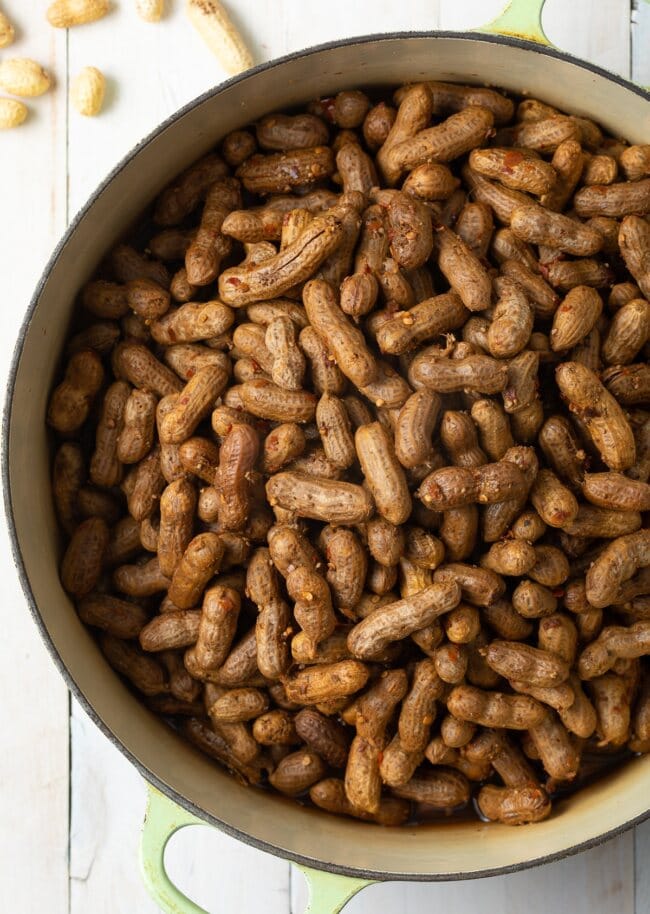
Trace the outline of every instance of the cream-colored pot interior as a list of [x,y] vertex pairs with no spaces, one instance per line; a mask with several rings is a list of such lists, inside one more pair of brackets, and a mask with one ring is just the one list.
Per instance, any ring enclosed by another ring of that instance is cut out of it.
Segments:
[[492,84],[516,91],[523,90],[565,110],[594,118],[614,133],[636,142],[650,142],[649,101],[618,81],[568,59],[497,39],[441,35],[408,36],[366,39],[307,52],[254,72],[210,93],[175,117],[124,162],[81,214],[49,267],[25,331],[7,416],[5,456],[18,557],[42,625],[73,686],[95,717],[147,775],[175,798],[244,839],[282,855],[342,872],[438,879],[462,877],[524,865],[593,842],[647,814],[650,790],[650,758],[639,759],[565,803],[558,802],[550,820],[522,830],[473,822],[390,830],[303,809],[267,792],[244,788],[183,742],[136,701],[106,663],[61,588],[57,571],[60,547],[50,492],[50,457],[44,420],[47,397],[57,367],[74,298],[102,257],[164,184],[228,132],[266,113],[349,87],[380,85],[429,78]]

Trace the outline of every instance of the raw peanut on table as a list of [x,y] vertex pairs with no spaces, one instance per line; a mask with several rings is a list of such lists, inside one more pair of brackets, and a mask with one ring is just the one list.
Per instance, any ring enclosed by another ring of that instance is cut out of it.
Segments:
[[234,25],[225,8],[219,0],[188,0],[186,9],[189,20],[205,42],[210,51],[215,55],[222,66],[229,74],[234,75],[250,68],[253,64],[253,58],[242,37]]
[[9,19],[4,13],[0,11],[0,48],[5,48],[13,43],[15,36],[15,31]]
[[67,29],[71,27],[96,21],[106,15],[110,9],[110,0],[54,0],[48,8],[46,14],[48,22],[54,27]]
[[103,73],[96,67],[88,66],[81,69],[79,73],[70,82],[70,100],[79,114],[88,117],[97,116],[101,111],[104,103],[106,88],[106,80]]
[[0,89],[17,96],[24,97],[32,97],[39,96],[48,91],[51,85],[51,79],[48,73],[42,66],[32,59],[24,57],[6,58],[0,63]]

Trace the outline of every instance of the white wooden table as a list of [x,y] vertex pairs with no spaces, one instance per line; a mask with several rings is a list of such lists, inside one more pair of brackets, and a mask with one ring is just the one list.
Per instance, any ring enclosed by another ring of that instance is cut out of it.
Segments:
[[[56,75],[56,90],[34,102],[28,124],[0,136],[0,274],[3,289],[0,310],[0,366],[5,373],[23,312],[48,255],[70,219],[109,170],[141,138],[178,107],[225,77],[183,16],[182,0],[167,0],[168,17],[156,26],[138,20],[131,0],[117,0],[113,13],[101,22],[66,33],[49,28],[44,18],[45,0],[2,0],[2,6],[17,26],[18,40],[6,53],[34,56]],[[138,774],[99,732],[71,698],[40,642],[16,579],[3,528],[0,574],[0,911],[21,914],[152,914],[157,910],[140,883],[136,851],[146,792]],[[350,903],[345,914],[385,910],[401,914],[436,909],[452,914],[509,914],[566,911],[581,914],[646,914],[650,911],[650,823],[585,854],[539,869],[510,876],[444,885],[395,884],[370,887]],[[233,0],[229,2],[259,61],[324,41],[376,31],[419,29],[463,29],[484,23],[500,11],[499,0]],[[178,834],[168,849],[169,870],[181,888],[212,912],[248,912],[260,907],[268,914],[301,914],[307,901],[303,877],[287,863],[251,849],[209,828],[194,828]],[[548,0],[543,22],[550,38],[560,47],[645,84],[650,84],[650,6],[646,0]],[[110,84],[105,111],[99,119],[82,119],[67,103],[67,82],[83,65],[96,65],[106,73]]]

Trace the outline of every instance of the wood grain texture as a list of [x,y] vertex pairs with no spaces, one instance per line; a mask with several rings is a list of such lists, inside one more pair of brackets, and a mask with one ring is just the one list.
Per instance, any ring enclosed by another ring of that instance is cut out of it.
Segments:
[[[4,526],[0,535],[0,554],[4,557],[0,577],[0,618],[3,632],[0,647],[0,728],[2,735],[0,758],[1,811],[0,851],[0,911],[46,911],[56,914],[68,913],[68,692],[45,650],[29,613],[12,565],[8,538]],[[27,103],[31,111],[28,121],[15,131],[3,131],[0,141],[0,207],[3,242],[0,253],[0,273],[3,279],[3,299],[0,311],[0,366],[2,389],[27,302],[55,242],[66,225],[66,107],[64,90]],[[22,0],[2,5],[16,27],[16,42],[10,52],[35,58],[66,83],[66,35],[44,27],[43,6],[39,0]],[[31,24],[36,21],[42,24],[36,31]]]
[[[140,21],[130,0],[121,0],[105,20],[66,34],[49,29],[43,19],[43,3],[36,0],[3,0],[2,6],[20,29],[15,52],[33,55],[55,71],[58,83],[53,93],[30,104],[35,113],[23,128],[0,136],[0,197],[4,226],[11,226],[11,242],[0,250],[0,269],[9,282],[7,306],[2,309],[2,365],[4,371],[28,295],[69,213],[74,214],[98,183],[133,145],[182,104],[226,77],[184,17],[182,0],[167,0],[168,14],[158,25]],[[68,769],[68,702],[66,690],[41,646],[12,573],[2,574],[2,611],[6,617],[0,667],[4,697],[0,718],[6,735],[0,760],[2,828],[0,835],[0,909],[53,914],[153,914],[156,910],[141,886],[136,852],[146,793],[140,777],[75,704],[72,710],[72,768]],[[412,914],[438,908],[452,914],[478,909],[483,914],[538,914],[555,909],[587,914],[635,914],[635,859],[636,863],[636,914],[647,914],[650,883],[646,861],[650,852],[649,824],[585,854],[543,868],[509,876],[448,885],[390,884],[369,888],[350,903],[345,914],[373,914],[377,909]],[[299,5],[293,0],[263,4],[252,0],[230,5],[259,62],[316,43],[376,31],[419,29],[463,29],[481,25],[499,13],[504,0],[378,0],[354,3],[344,0]],[[268,914],[301,914],[306,904],[305,880],[285,862],[254,851],[215,831],[196,828],[179,833],[170,844],[167,856],[170,873],[180,887],[211,912],[267,910]],[[549,36],[558,46],[627,76],[630,71],[630,1],[548,0],[543,22]],[[101,68],[109,81],[105,110],[98,119],[85,119],[66,106],[66,80],[87,64]],[[634,79],[650,84],[647,49],[650,38],[650,4],[639,0],[632,30]],[[71,795],[70,859],[68,864],[68,788]],[[20,690],[16,689],[16,658],[23,678]]]
[[[547,914],[554,911],[576,914],[634,914],[634,880],[633,837],[631,833],[584,854],[531,870],[506,876],[432,885],[417,883],[394,883],[370,886],[350,901],[345,909],[345,914],[376,914],[377,910],[412,914],[428,911],[443,911],[447,914],[466,914],[472,910],[485,914]],[[297,872],[293,882],[292,907],[291,914],[302,914],[306,904],[306,883]],[[644,908],[637,908],[637,914],[643,914]]]

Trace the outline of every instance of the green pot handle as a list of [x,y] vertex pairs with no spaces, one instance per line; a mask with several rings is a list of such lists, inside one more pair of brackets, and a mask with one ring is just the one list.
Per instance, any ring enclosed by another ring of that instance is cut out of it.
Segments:
[[168,842],[175,833],[184,827],[205,823],[192,814],[184,810],[151,785],[147,783],[148,797],[140,844],[140,863],[142,878],[149,894],[165,914],[209,914],[205,910],[194,903],[176,888],[168,877],[165,867],[164,854]]
[[[206,825],[203,821],[180,807],[151,785],[147,783],[148,797],[140,844],[140,861],[142,877],[149,894],[165,914],[209,914],[187,897],[170,881],[165,868],[164,856],[167,843],[176,832],[185,827],[195,825]],[[306,867],[300,866],[308,884],[309,900],[305,914],[338,914],[349,900],[373,881],[336,875]]]
[[510,0],[500,15],[489,23],[474,30],[482,32],[508,36],[526,40],[553,47],[542,27],[541,16],[546,0]]

